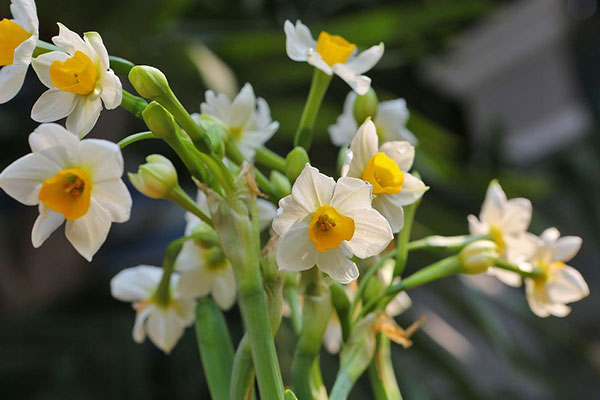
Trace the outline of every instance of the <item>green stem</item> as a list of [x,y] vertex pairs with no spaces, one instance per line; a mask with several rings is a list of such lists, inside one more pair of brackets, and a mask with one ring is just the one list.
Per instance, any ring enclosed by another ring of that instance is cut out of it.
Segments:
[[292,272],[284,272],[284,278],[283,295],[287,302],[290,308],[291,314],[291,318],[294,331],[298,336],[301,332],[302,324],[302,315],[300,307],[298,283],[296,273]]
[[[250,400],[254,394],[254,386],[255,374],[252,361],[252,355],[248,337],[249,335],[245,334],[239,344],[234,358],[233,367],[231,378],[231,394],[229,398],[232,400]],[[226,399],[224,396],[220,398]]]
[[402,400],[401,393],[396,380],[391,360],[390,340],[386,336],[379,334],[377,337],[377,346],[374,358],[369,367],[369,377],[375,400]]
[[313,366],[311,370],[310,377],[310,382],[312,391],[312,395],[314,399],[321,400],[327,400],[327,393],[325,387],[323,383],[321,370],[320,365],[320,358],[321,357],[317,356],[314,361]]
[[160,139],[154,135],[151,131],[146,131],[130,135],[118,142],[119,147],[122,149],[136,142],[148,139]]
[[354,380],[347,374],[345,370],[339,370],[338,374],[333,387],[330,395],[329,400],[345,400],[349,395],[352,389],[354,384]]
[[343,341],[345,342],[349,337],[351,328],[350,324],[351,318],[351,304],[346,293],[345,289],[338,283],[332,283],[330,287],[332,302],[335,309],[341,325]]
[[[256,182],[262,191],[263,191],[269,195],[274,196],[277,200],[279,197],[277,191],[274,186],[267,177],[263,174],[256,168],[254,168],[254,173]],[[229,140],[226,143],[226,154],[229,159],[239,166],[245,161],[247,161],[242,154],[233,141]]]
[[286,163],[285,159],[276,153],[264,147],[260,147],[256,152],[255,158],[256,162],[265,166],[271,169],[276,170],[282,173],[285,173],[285,167]]
[[233,358],[233,347],[225,319],[221,311],[210,298],[203,298],[198,300],[196,311],[196,322],[195,324],[197,341],[205,376],[208,384],[211,397],[215,399],[228,399],[230,396],[230,382],[232,370]]
[[495,267],[517,273],[523,277],[536,279],[544,276],[544,272],[539,268],[535,268],[531,271],[525,271],[520,268],[516,265],[512,264],[498,258],[495,263]]
[[173,274],[175,260],[180,251],[182,246],[185,241],[189,240],[189,237],[185,236],[177,239],[170,242],[165,251],[165,255],[163,261],[163,273],[158,287],[155,294],[156,301],[160,305],[167,306],[170,301],[170,283],[172,272]]
[[425,250],[423,249],[431,250],[454,251],[460,250],[472,242],[479,240],[491,239],[490,234],[485,234],[481,235],[471,235],[449,236],[450,237],[436,235],[413,241],[407,244],[409,251],[420,250]]
[[294,146],[300,146],[308,151],[311,145],[314,126],[322,101],[330,83],[332,76],[325,73],[317,68],[315,67],[308,97],[304,107],[298,128],[295,135]]
[[128,111],[136,117],[142,119],[142,114],[148,104],[144,99],[138,96],[134,95],[130,93],[123,89],[123,94],[122,98],[121,107]]
[[195,201],[178,185],[176,185],[169,194],[167,198],[172,201],[179,205],[187,211],[195,215],[208,225],[212,227],[212,219],[203,212]]
[[397,239],[397,243],[396,250],[397,248],[396,262],[394,270],[394,276],[401,276],[406,267],[409,249],[408,244],[412,230],[412,226],[417,208],[420,202],[420,198],[412,204],[404,208],[404,225],[402,229],[398,234]]

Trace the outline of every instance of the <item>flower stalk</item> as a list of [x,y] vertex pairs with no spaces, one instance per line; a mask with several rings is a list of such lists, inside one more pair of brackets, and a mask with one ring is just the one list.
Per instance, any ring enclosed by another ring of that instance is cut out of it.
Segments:
[[322,101],[330,83],[332,76],[325,73],[317,68],[315,67],[308,97],[303,110],[299,125],[296,132],[294,142],[294,146],[300,146],[308,151],[311,145],[314,126]]

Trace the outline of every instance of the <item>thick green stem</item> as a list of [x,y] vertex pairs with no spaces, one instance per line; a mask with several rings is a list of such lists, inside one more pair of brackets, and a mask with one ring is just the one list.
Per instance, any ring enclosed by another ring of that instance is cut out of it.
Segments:
[[134,95],[130,93],[125,90],[123,90],[122,100],[121,107],[128,111],[137,118],[143,119],[142,114],[148,104],[144,99],[138,96]]
[[146,131],[130,135],[118,142],[119,147],[122,149],[136,142],[149,139],[160,139],[154,135],[151,131]]
[[257,149],[255,157],[256,162],[265,166],[271,169],[276,170],[282,173],[285,173],[285,167],[286,163],[285,159],[276,153],[264,147],[261,147]]
[[315,68],[312,80],[310,91],[304,107],[300,122],[295,135],[294,146],[300,146],[308,151],[311,145],[314,126],[322,101],[330,83],[332,76],[325,73],[317,68]]
[[386,336],[379,334],[377,338],[377,345],[375,355],[373,360],[369,367],[369,377],[375,400],[402,400],[401,393],[395,376],[391,358],[390,340]]
[[172,201],[179,205],[187,211],[195,215],[208,225],[212,226],[212,220],[203,212],[195,201],[178,185],[176,185],[169,194],[167,198]]
[[205,376],[209,387],[210,394],[213,399],[226,399],[230,398],[230,384],[233,360],[233,348],[226,322],[222,313],[210,298],[203,298],[198,301],[196,309],[196,331],[197,341]]
[[408,246],[412,230],[412,226],[417,208],[420,202],[420,198],[412,204],[404,208],[404,225],[402,229],[398,234],[397,239],[397,243],[396,250],[397,248],[396,262],[394,270],[394,276],[401,276],[406,267],[409,249]]
[[171,276],[174,270],[174,266],[175,260],[180,251],[183,244],[190,237],[182,237],[171,242],[170,242],[165,251],[165,255],[163,261],[163,273],[158,287],[155,294],[156,301],[160,305],[167,306],[170,301],[170,284]]
[[352,389],[354,384],[354,380],[347,374],[345,370],[339,370],[338,374],[331,392],[329,399],[332,400],[345,400],[349,395]]
[[254,394],[254,387],[255,373],[252,361],[252,355],[248,337],[246,333],[243,337],[238,346],[233,363],[233,368],[231,378],[231,393],[229,398],[232,400],[250,400]]

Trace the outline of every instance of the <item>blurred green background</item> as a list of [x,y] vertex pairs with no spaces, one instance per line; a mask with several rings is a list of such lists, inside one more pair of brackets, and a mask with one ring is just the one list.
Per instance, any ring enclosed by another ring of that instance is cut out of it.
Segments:
[[[410,349],[393,348],[397,376],[406,399],[597,399],[600,392],[600,326],[598,319],[600,276],[597,266],[600,235],[600,152],[598,114],[600,110],[600,21],[596,0],[495,1],[491,0],[339,0],[335,1],[227,0],[87,0],[39,0],[40,37],[47,41],[58,32],[55,22],[60,21],[76,32],[100,31],[110,53],[163,70],[189,111],[197,111],[208,86],[223,84],[213,72],[223,70],[207,63],[207,48],[231,69],[236,81],[224,80],[229,87],[251,81],[257,95],[266,98],[282,127],[267,146],[286,155],[310,84],[312,70],[306,64],[293,62],[285,55],[284,19],[301,19],[317,34],[322,29],[341,35],[363,47],[385,41],[386,54],[370,75],[381,100],[405,97],[411,112],[409,127],[420,141],[415,165],[431,189],[424,197],[413,234],[415,238],[431,234],[465,234],[467,214],[478,213],[488,182],[497,176],[510,197],[529,197],[535,206],[531,231],[538,234],[548,226],[585,238],[583,249],[571,263],[583,273],[592,295],[575,305],[569,318],[538,319],[528,309],[523,290],[505,287],[490,279],[450,279],[410,292],[415,306],[400,318],[405,325],[424,313],[429,319]],[[159,265],[165,245],[184,231],[183,213],[165,202],[146,199],[131,188],[134,205],[129,223],[113,225],[108,240],[90,265],[77,255],[58,231],[38,250],[32,248],[29,235],[38,209],[25,207],[4,194],[0,196],[0,398],[5,399],[197,399],[209,398],[191,328],[168,358],[150,344],[137,345],[131,339],[134,311],[111,298],[108,281],[119,269],[140,264]],[[0,168],[28,152],[27,135],[37,126],[29,117],[31,106],[44,89],[31,70],[21,94],[0,109]],[[334,79],[319,117],[310,159],[322,170],[333,174],[338,151],[330,144],[326,128],[336,120],[349,87],[339,79]],[[145,127],[123,110],[104,112],[91,135],[116,141]],[[164,145],[154,141],[135,144],[125,150],[126,171],[134,171],[146,155],[156,152],[172,155]],[[288,376],[295,341],[290,325],[286,321],[278,333],[277,344],[284,376]],[[328,388],[335,377],[337,358],[323,353],[322,368]],[[234,340],[239,340],[242,330],[237,308],[226,313]],[[368,380],[360,380],[352,394],[353,399],[371,399]],[[408,260],[412,270],[435,259],[418,253]],[[1,2],[0,15],[8,16],[8,0]]]

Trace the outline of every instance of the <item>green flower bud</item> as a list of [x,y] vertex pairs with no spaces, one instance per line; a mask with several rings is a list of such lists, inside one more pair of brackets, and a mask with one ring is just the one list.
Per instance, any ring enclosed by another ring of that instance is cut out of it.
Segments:
[[142,114],[144,120],[149,129],[154,133],[154,135],[168,142],[177,137],[178,127],[173,116],[161,105],[156,102],[151,102],[145,109]]
[[203,247],[209,247],[219,245],[219,240],[216,231],[212,227],[205,223],[199,223],[193,230],[190,235],[194,241]]
[[273,170],[270,175],[270,180],[277,192],[280,197],[283,197],[291,193],[291,185],[287,177],[281,173],[277,171]]
[[364,95],[358,95],[355,100],[353,108],[353,113],[356,121],[360,126],[369,116],[373,119],[376,117],[379,101],[376,93],[373,88],[370,88],[368,92]]
[[138,93],[142,96],[149,99],[155,99],[167,93],[171,92],[166,76],[158,69],[150,66],[135,66],[130,70],[128,77],[131,83]]
[[485,272],[490,267],[491,267],[499,256],[496,243],[489,240],[478,240],[468,245],[462,249],[459,255],[459,260],[460,258],[462,272],[470,274],[477,274]]
[[145,164],[140,165],[136,174],[130,173],[128,175],[131,182],[136,188],[139,191],[148,197],[158,199],[163,198],[167,198],[171,192],[178,184],[178,179],[176,170],[174,166],[165,156],[154,154],[147,157]]
[[285,172],[288,179],[293,184],[304,168],[306,164],[310,162],[308,155],[303,147],[296,147],[287,155],[286,159]]
[[[225,144],[224,140],[228,134],[227,128],[221,120],[211,115],[205,114],[194,114],[192,116],[194,120],[209,139],[211,151],[218,157],[221,158],[225,156]],[[203,138],[196,137],[192,139],[196,147],[201,151],[206,142]]]

